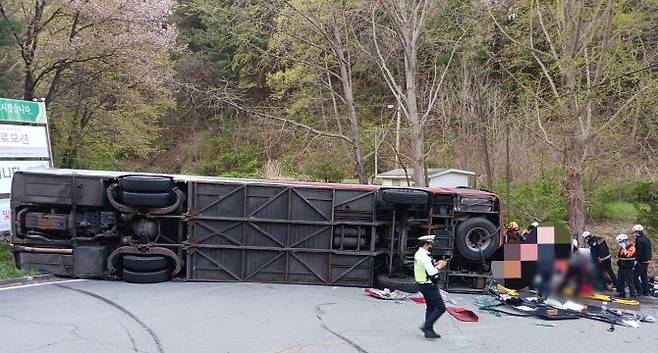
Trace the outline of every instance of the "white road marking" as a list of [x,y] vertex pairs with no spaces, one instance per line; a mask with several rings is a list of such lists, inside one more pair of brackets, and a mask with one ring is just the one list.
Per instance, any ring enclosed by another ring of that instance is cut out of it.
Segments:
[[54,281],[46,282],[30,284],[20,285],[1,288],[0,287],[0,292],[3,291],[22,288],[32,287],[45,285],[52,284],[56,284],[69,283],[76,282],[85,281],[85,279],[70,279],[72,280]]

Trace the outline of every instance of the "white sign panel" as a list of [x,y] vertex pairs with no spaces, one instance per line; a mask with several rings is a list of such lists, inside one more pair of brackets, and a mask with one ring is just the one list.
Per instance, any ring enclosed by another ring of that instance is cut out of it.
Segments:
[[34,126],[18,125],[0,124],[0,157],[20,157],[43,158],[49,158],[49,143],[47,135],[47,130],[46,126]]
[[11,181],[13,176],[15,172],[23,170],[45,169],[49,167],[49,161],[0,161],[0,194],[7,194],[11,192]]
[[0,231],[8,231],[11,229],[10,218],[11,220],[10,199],[6,198],[8,199],[0,199]]

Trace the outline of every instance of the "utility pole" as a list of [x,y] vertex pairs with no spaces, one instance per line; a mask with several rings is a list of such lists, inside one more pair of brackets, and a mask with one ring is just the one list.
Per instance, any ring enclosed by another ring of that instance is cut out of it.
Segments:
[[[379,173],[378,172],[378,157],[379,143],[375,142],[375,146],[374,161],[374,174],[375,178]],[[377,139],[380,136],[376,136]]]
[[511,214],[510,185],[511,181],[511,175],[510,168],[511,170],[510,155],[510,129],[509,122],[507,122],[506,127],[506,178],[505,176],[506,182],[506,203],[505,201],[506,212],[508,215]]

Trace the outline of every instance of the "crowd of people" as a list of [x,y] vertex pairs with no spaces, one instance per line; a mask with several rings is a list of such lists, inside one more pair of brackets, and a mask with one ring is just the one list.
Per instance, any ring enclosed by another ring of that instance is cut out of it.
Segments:
[[[641,296],[651,296],[648,269],[652,256],[651,243],[642,225],[638,224],[631,227],[632,235],[620,234],[616,236],[616,247],[611,251],[605,239],[588,231],[582,232],[582,239],[587,248],[580,248],[577,240],[573,238],[572,249],[572,255],[569,261],[568,269],[557,287],[557,292],[562,293],[568,287],[579,293],[593,289],[600,291],[616,289],[618,296],[626,298],[627,292],[633,300]],[[536,286],[540,298],[548,297],[554,273],[554,267],[552,263],[539,261]],[[522,232],[517,222],[510,222],[506,227],[505,244],[523,243],[531,230],[537,227],[539,223],[534,223]],[[613,271],[613,254],[616,249],[617,273]]]
[[583,238],[588,245],[593,259],[601,276],[600,278],[615,285],[617,292],[621,297],[626,297],[626,287],[631,298],[650,295],[650,286],[648,274],[648,267],[651,261],[652,254],[651,243],[644,230],[643,226],[638,224],[632,227],[632,238],[625,234],[620,234],[616,236],[617,248],[617,264],[618,270],[616,278],[611,266],[611,255],[604,239],[598,236],[593,235],[589,232],[583,233]]
[[[617,275],[614,271],[612,264],[613,256],[605,239],[588,231],[583,232],[582,237],[588,248],[580,248],[578,241],[574,239],[568,268],[557,288],[558,293],[562,294],[569,284],[574,284],[575,294],[582,294],[585,286],[596,287],[599,291],[616,289],[619,297],[626,298],[626,287],[631,299],[651,295],[648,274],[648,267],[651,261],[651,243],[644,231],[644,227],[638,224],[632,227],[632,238],[625,234],[620,234],[616,236],[617,250]],[[424,320],[420,328],[425,338],[433,339],[442,337],[434,329],[434,324],[447,310],[437,285],[440,279],[440,271],[448,265],[445,260],[435,261],[431,256],[434,239],[434,235],[418,237],[418,249],[414,256],[414,278],[425,301],[426,309]],[[538,261],[536,286],[539,301],[543,302],[550,295],[552,281],[555,270],[552,261]],[[505,244],[519,244],[528,241],[528,235],[540,225],[535,221],[522,232],[517,222],[510,222],[505,233]]]

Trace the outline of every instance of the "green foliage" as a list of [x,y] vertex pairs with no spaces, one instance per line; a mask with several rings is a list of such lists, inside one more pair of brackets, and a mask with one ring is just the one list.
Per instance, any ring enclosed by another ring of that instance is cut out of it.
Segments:
[[[49,101],[49,114],[56,165],[78,168],[117,170],[155,168],[150,160],[158,151],[169,150],[177,159],[172,166],[161,166],[163,172],[181,172],[238,177],[260,177],[266,160],[280,161],[283,176],[336,182],[354,177],[351,146],[343,140],[330,138],[277,121],[256,120],[257,110],[305,124],[318,130],[350,135],[349,112],[341,95],[340,69],[331,44],[332,31],[320,34],[314,28],[331,29],[335,11],[351,75],[358,123],[368,171],[372,173],[376,148],[380,172],[393,166],[395,110],[385,107],[396,102],[385,79],[374,46],[369,18],[374,5],[378,23],[384,26],[392,24],[382,18],[381,3],[358,0],[337,1],[291,0],[281,4],[267,0],[233,1],[213,0],[178,0],[169,24],[176,23],[178,47],[170,53],[176,63],[171,64],[168,50],[146,70],[130,70],[142,60],[141,56],[80,63],[67,63],[56,104]],[[542,9],[547,29],[560,55],[575,36],[557,36],[556,1],[517,0],[512,7],[489,1],[451,0],[430,3],[418,51],[418,83],[421,106],[428,102],[426,88],[445,71],[453,46],[458,44],[433,109],[425,121],[425,145],[428,167],[467,167],[483,175],[484,169],[479,145],[482,122],[470,116],[486,116],[495,175],[500,180],[503,174],[504,130],[507,125],[527,137],[519,138],[519,166],[533,160],[538,150],[547,149],[545,157],[559,164],[563,156],[542,144],[542,135],[537,133],[535,106],[554,144],[566,148],[573,131],[567,127],[578,120],[559,107],[541,66],[527,45],[550,54],[540,55],[561,96],[582,99],[587,83],[584,53],[561,62],[551,59],[551,49],[536,15]],[[588,142],[600,161],[611,164],[606,144],[618,149],[630,134],[617,128],[634,122],[633,142],[646,141],[646,150],[655,150],[658,131],[655,69],[623,76],[648,64],[655,49],[658,0],[617,0],[611,49],[602,57],[598,38],[585,45],[591,65],[606,59],[601,85],[596,82],[593,129],[598,129],[606,112],[613,112],[639,88],[655,85],[627,109],[632,115],[623,114]],[[510,206],[505,217],[525,223],[535,219],[561,221],[566,218],[563,170],[540,174],[531,166],[512,183]],[[638,193],[635,182],[605,181],[585,182],[589,218],[648,219],[658,212],[658,205],[647,190]],[[19,49],[5,20],[0,22],[0,96],[20,97],[22,71]],[[393,34],[379,27],[379,43],[392,76],[403,78],[405,58]],[[472,80],[486,82],[482,100],[493,100],[471,115],[464,82],[468,71]],[[403,117],[401,155],[406,166],[410,155],[409,125]],[[599,12],[591,10],[605,0],[586,2],[588,38],[599,33],[589,20]],[[566,62],[578,79],[573,97],[572,87],[564,87],[561,71]],[[228,91],[245,110],[223,103],[221,93]],[[491,22],[496,17],[507,33],[525,45],[514,43]],[[159,73],[157,82],[141,82],[145,73]],[[94,109],[92,122],[83,124],[82,115]],[[646,157],[622,155],[629,164]],[[504,197],[505,184],[497,184],[493,189]],[[56,62],[54,54],[39,49],[46,59]],[[139,53],[152,54],[154,47],[139,47]],[[588,161],[591,170],[608,168]],[[39,43],[49,43],[49,34],[45,32]],[[160,135],[178,129],[181,135]],[[71,17],[57,16],[54,21],[66,21]],[[171,97],[174,89],[177,95],[177,108]],[[68,31],[55,31],[65,38]],[[463,149],[465,143],[477,148]]]
[[639,211],[638,221],[646,227],[650,233],[656,234],[658,231],[658,182],[644,182],[638,184],[635,190],[636,196],[636,207]]
[[11,253],[10,248],[8,243],[2,242],[0,245],[0,279],[4,279],[29,275],[36,274],[31,271],[24,271],[17,269]]
[[[528,224],[536,220],[541,222],[550,221],[558,222],[566,220],[565,199],[563,192],[563,184],[564,178],[562,174],[556,171],[551,171],[529,183],[517,181],[510,184],[510,207],[505,209],[505,214],[506,222],[515,221],[520,224]],[[505,187],[504,183],[498,183],[494,190],[500,195],[504,197],[505,193]]]
[[260,149],[254,141],[249,141],[238,145],[234,139],[234,135],[229,133],[222,134],[209,138],[206,148],[208,148],[208,157],[200,162],[194,172],[202,175],[215,176],[239,177],[250,178],[259,177],[262,165],[262,159],[260,155]]
[[0,97],[11,97],[15,95],[20,81],[19,77],[20,67],[16,64],[19,60],[16,41],[11,32],[10,26],[17,24],[4,20],[4,17],[0,21]]
[[637,199],[637,188],[640,183],[633,181],[611,180],[597,180],[591,182],[593,190],[589,190],[589,203],[587,212],[590,219],[613,219],[635,221],[639,215]]
[[[217,78],[224,80],[235,80],[240,88],[247,89],[263,87],[268,64],[267,58],[261,55],[261,51],[265,49],[269,40],[268,25],[273,15],[268,8],[269,1],[252,1],[246,4],[239,4],[218,0],[181,0],[177,6],[176,15],[179,31],[178,42],[187,46],[192,53],[202,55],[205,60],[198,65],[212,64],[212,69]],[[183,57],[179,60],[190,59]]]
[[299,173],[294,156],[286,155],[288,156],[283,156],[280,160],[281,165],[283,173],[288,176],[292,178],[297,178],[300,176]]
[[631,222],[639,221],[649,224],[650,220],[649,214],[658,208],[651,207],[652,197],[652,182],[640,181],[606,180],[595,182],[590,193],[590,202],[587,212],[590,219],[612,219],[623,220]]
[[126,169],[129,161],[137,161],[143,163],[157,151],[160,129],[159,120],[174,104],[166,89],[157,85],[130,85],[131,77],[117,73],[110,75],[96,74],[98,66],[85,70],[81,70],[81,74],[88,75],[88,80],[78,80],[79,90],[86,92],[84,96],[70,92],[63,93],[58,103],[49,106],[49,118],[56,167],[110,170]]
[[629,202],[618,201],[606,204],[605,212],[602,217],[608,219],[621,220],[625,220],[631,222],[636,221],[640,215],[640,211],[643,207],[643,204],[636,204]]
[[327,182],[341,182],[345,178],[345,174],[342,168],[338,165],[329,160],[317,160],[313,161],[310,161],[306,163],[303,170],[306,175],[310,176],[313,180]]
[[[651,217],[658,208],[658,202],[651,208],[650,202],[651,198],[650,183],[644,183],[633,181],[607,180],[592,182],[592,188],[589,192],[588,218],[595,220],[601,219],[620,220],[631,222],[638,221],[651,224]],[[534,179],[529,183],[521,181],[511,182],[511,209],[505,209],[506,220],[514,220],[523,224],[535,220],[561,222],[567,219],[565,204],[566,197],[563,185],[564,179],[561,173],[554,170]],[[505,183],[498,183],[494,190],[503,197],[505,196]]]

